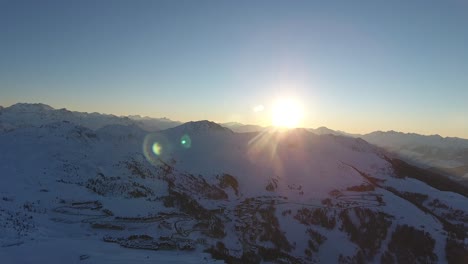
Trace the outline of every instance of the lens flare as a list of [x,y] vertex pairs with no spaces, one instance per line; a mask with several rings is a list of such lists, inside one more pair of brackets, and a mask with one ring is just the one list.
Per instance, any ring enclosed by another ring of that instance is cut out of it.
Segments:
[[190,136],[189,136],[186,134],[182,136],[180,140],[180,143],[182,147],[187,149],[190,148],[192,143],[191,140]]
[[152,164],[159,167],[162,163],[166,163],[170,161],[173,156],[173,152],[174,144],[171,144],[171,141],[164,135],[160,133],[151,133],[146,135],[142,147],[145,158]]
[[262,105],[258,105],[254,107],[253,110],[255,113],[262,112],[264,110],[264,106]]
[[162,150],[162,146],[157,142],[155,142],[152,146],[152,150],[154,154],[159,155],[157,156],[161,155]]
[[278,143],[280,140],[280,136],[276,128],[271,130],[265,130],[259,133],[253,138],[248,142],[248,146],[247,155],[248,159],[253,163],[259,166],[263,166],[270,167],[274,174],[279,175],[283,175],[283,163],[278,152]]

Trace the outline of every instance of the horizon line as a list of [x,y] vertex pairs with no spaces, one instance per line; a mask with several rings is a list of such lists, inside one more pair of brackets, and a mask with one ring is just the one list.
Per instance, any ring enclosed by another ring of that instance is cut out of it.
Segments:
[[[132,119],[131,116],[138,116],[142,118],[159,119],[166,119],[173,122],[177,122],[181,124],[181,125],[190,122],[206,121],[210,121],[218,124],[223,125],[231,123],[235,123],[239,124],[243,126],[257,126],[261,128],[266,128],[273,127],[273,125],[267,126],[256,124],[245,124],[238,121],[234,121],[222,122],[212,120],[204,119],[184,121],[176,120],[169,117],[156,117],[152,116],[135,114],[131,115],[130,114],[124,115],[119,115],[111,113],[107,113],[94,111],[91,112],[74,110],[67,108],[58,108],[53,106],[49,104],[38,102],[33,103],[29,102],[17,102],[11,104],[7,106],[0,105],[0,108],[3,107],[3,109],[19,104],[34,105],[42,105],[47,106],[55,110],[59,110],[64,109],[71,112],[83,113],[88,114],[97,113],[103,115],[109,115],[118,117],[123,118],[128,118]],[[315,128],[311,127],[302,127],[300,126],[295,128],[312,129],[316,130],[322,128],[331,130],[335,132],[340,132],[351,135],[358,136],[363,136],[378,132],[386,133],[390,133],[392,132],[396,133],[400,133],[408,135],[433,136],[438,136],[445,139],[450,138],[468,140],[468,138],[461,137],[455,136],[443,136],[439,134],[427,134],[412,132],[407,132],[395,130],[373,130],[369,132],[365,133],[355,133],[339,130],[332,129],[326,126],[319,126]]]

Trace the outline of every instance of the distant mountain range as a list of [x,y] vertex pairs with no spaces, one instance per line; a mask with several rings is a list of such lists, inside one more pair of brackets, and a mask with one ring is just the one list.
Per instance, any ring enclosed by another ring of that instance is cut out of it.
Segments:
[[38,103],[38,104],[17,103],[9,107],[0,109],[0,120],[4,130],[13,127],[18,127],[36,125],[40,125],[58,121],[67,121],[92,129],[98,129],[108,125],[135,125],[146,131],[156,131],[174,127],[182,123],[165,118],[155,118],[136,116],[119,116],[96,113],[88,113],[72,111],[65,109],[55,109],[47,105]]
[[[366,134],[352,134],[341,131],[337,131],[324,127],[320,127],[315,129],[307,129],[317,135],[332,135],[354,137],[363,139],[370,143],[383,148],[398,155],[402,159],[415,165],[430,168],[440,173],[453,178],[468,186],[468,139],[452,137],[442,137],[438,135],[431,135],[429,136],[412,133],[405,133],[393,131],[382,132],[378,131]],[[236,132],[247,132],[262,131],[267,128],[253,125],[244,125],[237,123],[222,124]]]
[[[315,129],[309,128],[308,130],[319,135],[337,135],[361,138],[372,144],[376,145],[396,154],[402,159],[415,165],[430,168],[459,181],[468,186],[468,139],[449,137],[444,138],[438,135],[425,136],[413,133],[405,133],[393,131],[382,132],[378,131],[366,134],[352,134],[337,130],[333,130],[325,127],[320,127]],[[133,125],[149,132],[153,132],[175,127],[183,123],[165,118],[142,117],[137,115],[129,116],[119,116],[96,113],[87,113],[72,111],[65,109],[56,109],[44,104],[36,104],[18,103],[6,108],[0,107],[0,131],[10,130],[16,127],[32,125],[40,125],[63,120],[68,121],[92,129],[98,129],[108,125]],[[237,133],[261,132],[272,128],[255,125],[247,125],[235,122],[220,124]]]
[[[82,113],[53,109],[45,105],[18,104],[0,110],[0,257],[4,263],[42,262],[47,263],[132,263],[136,261],[144,263],[212,263],[216,261],[231,263],[468,263],[468,188],[430,169],[417,167],[406,162],[397,155],[368,142],[364,137],[387,138],[388,133],[377,132],[358,138],[321,128],[316,130],[301,129],[283,130],[268,128],[258,132],[237,133],[214,122],[200,121],[177,124],[170,120]],[[431,138],[430,146],[457,149],[464,140]],[[394,144],[394,138],[407,138],[408,134],[397,133],[384,142]],[[158,128],[163,124],[173,127],[149,131],[147,127]],[[415,140],[416,144],[430,144]]]

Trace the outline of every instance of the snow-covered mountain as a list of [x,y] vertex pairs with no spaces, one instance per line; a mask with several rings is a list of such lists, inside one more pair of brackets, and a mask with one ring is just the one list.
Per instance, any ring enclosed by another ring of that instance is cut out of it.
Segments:
[[65,109],[55,109],[48,105],[37,103],[38,104],[18,103],[6,108],[0,108],[0,130],[8,130],[13,127],[34,126],[42,125],[54,122],[67,121],[92,129],[98,129],[108,125],[135,125],[149,132],[162,130],[180,125],[182,123],[165,118],[155,118],[136,116],[120,117],[113,115],[109,115],[97,113],[87,113],[72,111]]
[[309,131],[319,135],[338,135],[361,138],[372,144],[383,148],[386,150],[395,154],[400,158],[414,165],[430,169],[458,181],[468,187],[468,139],[452,137],[442,137],[439,135],[421,135],[413,133],[405,133],[393,131],[377,131],[367,134],[351,134],[341,131],[333,130],[325,127],[321,127],[316,129],[309,129]]
[[157,131],[166,129],[171,128],[177,126],[181,124],[181,122],[172,120],[164,117],[162,118],[142,117],[138,115],[131,115],[127,117],[135,121],[136,121],[137,125],[141,127],[143,130],[150,131]]
[[[230,129],[235,132],[239,133],[254,132],[261,132],[268,129],[271,129],[271,127],[265,127],[257,125],[246,125],[241,123],[235,122],[228,122],[230,123],[226,123],[220,124],[223,126]],[[326,135],[330,134],[332,135],[349,136],[358,137],[362,135],[354,134],[350,134],[342,131],[329,129],[329,128],[322,126],[323,127],[313,128],[308,128],[307,130],[316,134],[321,135]]]
[[355,134],[351,134],[343,131],[337,130],[333,130],[323,126],[315,129],[312,128],[308,129],[310,131],[316,134],[321,135],[329,135],[346,136],[354,137],[358,137],[361,135]]
[[392,131],[385,132],[377,131],[360,137],[371,143],[384,148],[399,155],[403,159],[420,166],[437,170],[441,173],[451,176],[468,186],[468,139],[457,138],[453,137],[442,137],[438,135],[427,136],[411,133],[404,133]]
[[268,128],[257,125],[248,125],[236,122],[228,122],[230,123],[226,123],[220,124],[223,126],[230,129],[235,132],[240,133],[256,132],[260,132]]
[[[94,116],[84,116],[79,124],[70,119],[39,123],[30,116],[28,123],[21,111],[16,121],[15,114],[9,113],[4,120],[5,108],[0,116],[2,124],[6,119],[11,127],[0,131],[0,259],[6,263],[27,263],[34,262],[57,263],[79,262],[88,263],[199,263],[217,261],[235,263],[468,263],[468,189],[436,173],[415,167],[402,161],[395,156],[361,139],[335,135],[317,135],[305,129],[283,130],[268,129],[262,132],[238,133],[209,121],[190,122],[158,132],[149,132],[134,123],[125,124],[117,123],[97,128],[83,126]],[[41,116],[40,112],[55,111],[39,106],[29,114],[35,117]]]

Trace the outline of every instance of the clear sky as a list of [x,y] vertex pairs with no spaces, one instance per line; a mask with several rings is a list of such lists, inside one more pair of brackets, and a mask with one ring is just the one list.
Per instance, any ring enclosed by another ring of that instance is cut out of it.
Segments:
[[46,1],[0,0],[0,105],[6,106],[18,102],[40,102],[79,111],[111,113],[119,115],[138,114],[184,121],[206,119],[221,122],[235,121],[269,125],[272,102],[279,98],[295,98],[304,110],[302,125],[308,127],[326,126],[333,129],[362,133],[377,130],[392,130],[468,138],[468,0],[428,1],[378,1],[292,1],[186,1],[74,0]]

